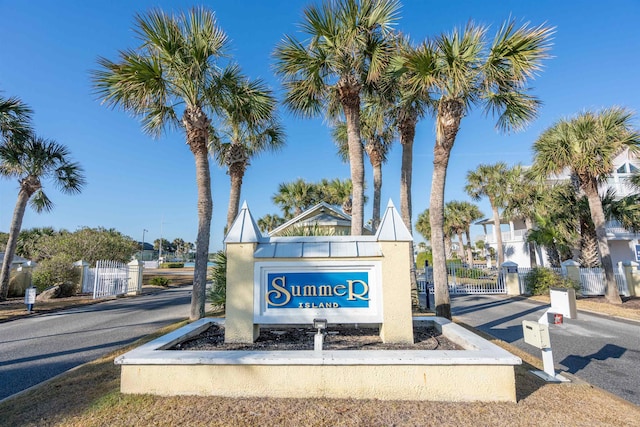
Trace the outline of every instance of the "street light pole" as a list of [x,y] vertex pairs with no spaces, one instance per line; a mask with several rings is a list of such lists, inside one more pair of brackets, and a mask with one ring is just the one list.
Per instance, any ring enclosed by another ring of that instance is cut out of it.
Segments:
[[143,229],[142,239],[141,252],[141,258],[140,256],[141,261],[144,261],[144,250],[145,236],[145,232],[149,232],[147,231],[149,230]]

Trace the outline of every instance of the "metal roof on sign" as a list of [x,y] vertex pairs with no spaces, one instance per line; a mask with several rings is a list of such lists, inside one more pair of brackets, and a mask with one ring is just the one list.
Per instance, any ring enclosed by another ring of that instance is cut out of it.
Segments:
[[353,257],[377,257],[382,256],[382,252],[378,243],[374,241],[326,241],[322,242],[281,242],[259,243],[254,254],[254,258],[330,258]]

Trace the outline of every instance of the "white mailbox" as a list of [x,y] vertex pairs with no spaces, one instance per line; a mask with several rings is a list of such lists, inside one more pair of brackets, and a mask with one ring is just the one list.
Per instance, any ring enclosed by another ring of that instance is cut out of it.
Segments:
[[540,349],[551,348],[549,330],[547,325],[541,324],[537,322],[526,320],[522,322],[524,339],[525,343],[532,345]]

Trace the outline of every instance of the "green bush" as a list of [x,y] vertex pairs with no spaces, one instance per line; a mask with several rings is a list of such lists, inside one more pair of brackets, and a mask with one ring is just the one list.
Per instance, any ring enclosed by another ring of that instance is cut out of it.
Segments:
[[150,279],[150,285],[167,287],[168,286],[170,282],[168,278],[162,277],[157,276]]
[[478,278],[484,276],[485,274],[483,270],[475,268],[457,268],[455,271],[456,276],[460,278]]
[[70,296],[76,293],[78,289],[80,274],[79,270],[73,266],[73,261],[68,256],[60,255],[41,261],[34,270],[32,277],[32,283],[37,289],[39,293],[51,286],[64,284],[61,288],[61,293],[57,296],[61,297]]
[[580,284],[568,278],[564,277],[552,270],[542,267],[538,267],[533,269],[525,275],[524,280],[527,292],[533,295],[548,295],[550,287],[561,288],[572,288],[577,291],[580,290]]
[[428,252],[421,252],[417,254],[416,259],[416,268],[422,269],[425,265],[425,260],[428,261],[430,267],[431,266],[433,265],[432,253],[430,251]]
[[182,268],[184,267],[184,263],[178,262],[167,262],[169,263],[164,263],[160,264],[160,268],[165,268],[169,269],[174,268]]
[[226,256],[223,251],[219,251],[214,254],[212,262],[215,264],[209,268],[209,278],[212,282],[212,285],[208,294],[209,301],[215,306],[225,307],[226,301]]

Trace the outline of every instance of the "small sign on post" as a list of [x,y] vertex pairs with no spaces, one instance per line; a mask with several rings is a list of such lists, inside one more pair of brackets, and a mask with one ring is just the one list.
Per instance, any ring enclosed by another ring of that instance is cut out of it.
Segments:
[[32,286],[25,290],[25,304],[27,305],[27,309],[28,313],[31,313],[33,309],[33,305],[35,304],[36,296],[36,288]]

